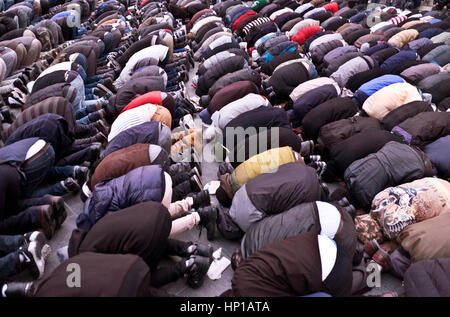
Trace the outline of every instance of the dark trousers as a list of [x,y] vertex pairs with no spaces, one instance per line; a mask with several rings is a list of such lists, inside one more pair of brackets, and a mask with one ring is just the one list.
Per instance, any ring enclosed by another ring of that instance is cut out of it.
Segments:
[[6,219],[0,220],[0,234],[5,235],[12,235],[21,234],[39,229],[40,227],[40,206],[32,206],[17,214]]

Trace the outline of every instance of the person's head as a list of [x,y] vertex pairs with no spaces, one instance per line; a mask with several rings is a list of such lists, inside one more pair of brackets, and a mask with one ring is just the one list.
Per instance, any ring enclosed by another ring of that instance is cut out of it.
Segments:
[[216,191],[216,197],[220,204],[225,207],[228,208],[230,208],[232,203],[232,200],[228,195],[225,190],[221,187],[219,187]]

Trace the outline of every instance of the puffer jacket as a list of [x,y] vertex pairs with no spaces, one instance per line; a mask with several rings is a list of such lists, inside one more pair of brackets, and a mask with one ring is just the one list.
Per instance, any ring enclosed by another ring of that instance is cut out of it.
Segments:
[[391,131],[395,126],[412,117],[420,113],[429,111],[433,111],[431,105],[426,102],[422,101],[413,101],[393,110],[386,115],[381,122],[383,126],[387,131]]
[[158,121],[149,121],[125,130],[121,132],[109,142],[100,156],[101,160],[111,153],[137,143],[150,144],[155,144],[161,146],[165,151],[170,153],[171,141],[171,133],[168,127]]
[[350,137],[367,129],[381,129],[380,123],[377,119],[366,117],[357,116],[346,119],[342,119],[334,122],[329,123],[325,125],[320,128],[318,140],[318,144],[325,148],[330,148],[334,145],[339,143],[344,140]]
[[206,94],[211,86],[216,82],[216,80],[225,75],[242,69],[246,66],[247,63],[244,57],[240,56],[233,56],[224,60],[220,63],[215,65],[215,67],[210,69],[204,74],[200,76],[197,85],[196,94],[200,96]]
[[402,138],[384,130],[378,129],[365,129],[365,130],[350,137],[332,146],[330,150],[331,161],[329,161],[327,172],[329,171],[339,176],[343,175],[346,169],[355,161],[363,158],[370,154],[378,151],[386,144],[391,141],[402,142]]
[[299,32],[304,29],[311,26],[319,26],[319,21],[311,19],[306,19],[299,22],[292,27],[287,35],[292,37],[294,36]]
[[416,87],[408,83],[394,83],[377,91],[368,98],[367,98],[362,107],[363,110],[370,116],[381,120],[391,111],[403,105],[413,101],[422,101],[422,97]]
[[291,208],[304,202],[312,202],[320,199],[321,195],[321,190],[317,174],[314,169],[299,162],[282,164],[274,173],[263,174],[251,180],[239,189],[233,198],[232,205],[229,211],[230,216],[242,231],[246,232],[252,224],[267,216],[281,213]]
[[324,56],[328,54],[330,52],[339,47],[342,47],[346,44],[341,40],[331,40],[333,41],[328,41],[320,44],[312,48],[310,47],[310,52],[312,61],[317,64],[321,63],[324,58]]
[[404,278],[404,285],[407,298],[408,297],[450,297],[450,258],[439,258],[441,259],[424,260],[412,264],[406,272]]
[[436,175],[443,178],[450,180],[450,160],[448,159],[450,156],[450,135],[446,135],[448,136],[442,137],[431,143],[426,146],[424,150],[427,155],[431,161]]
[[261,78],[259,73],[254,70],[250,69],[243,69],[227,74],[219,78],[209,90],[208,93],[209,97],[211,98],[221,89],[226,86],[238,81],[251,81],[257,85],[257,87],[261,87]]
[[400,75],[411,84],[416,85],[422,80],[427,77],[431,76],[440,72],[440,68],[439,65],[432,63],[428,63],[424,64],[421,64],[409,67],[401,72]]
[[[408,145],[396,142],[387,142],[379,151],[359,160],[355,161],[345,170],[344,177],[347,187],[350,191],[358,206],[368,210],[375,195],[385,188],[398,185],[431,175],[426,175],[424,157],[426,157],[423,152],[421,154],[417,151]],[[428,173],[431,172],[431,164],[427,157]]]
[[261,106],[271,106],[269,101],[264,96],[256,94],[251,93],[243,97],[228,104],[219,110],[214,113],[211,118],[215,126],[222,129],[234,118],[240,114],[257,108]]
[[277,67],[277,68],[272,75],[269,80],[269,85],[273,87],[277,97],[283,99],[287,99],[291,93],[297,86],[306,81],[309,80],[309,73],[308,71],[301,61],[293,63],[289,63],[288,65],[281,67]]
[[339,67],[335,72],[329,76],[338,83],[340,87],[344,87],[350,77],[357,73],[371,69],[372,69],[378,65],[375,60],[368,56],[360,56],[352,59],[348,61]]
[[450,112],[424,112],[418,114],[415,116],[404,121],[392,129],[392,132],[401,136],[408,143],[419,147],[422,149],[428,144],[442,137],[450,134]]
[[341,55],[336,56],[334,59],[330,61],[322,71],[323,75],[329,76],[339,69],[339,67],[346,63],[347,62],[357,57],[361,57],[364,56],[361,52],[357,51],[350,50],[349,52],[343,51]]
[[161,202],[163,198],[165,190],[165,177],[162,168],[158,165],[153,165],[149,166],[143,166],[135,169],[120,177],[99,183],[94,187],[93,196],[86,201],[84,211],[77,218],[76,222],[79,229],[89,231],[96,222],[109,213],[117,211],[145,201],[150,201]]
[[255,93],[255,94],[259,93],[258,88],[253,82],[249,81],[239,81],[231,84],[223,88],[216,93],[209,103],[207,108],[210,115],[217,111],[221,109],[228,104],[245,96],[250,93]]
[[385,70],[389,72],[392,72],[397,66],[406,61],[413,60],[417,60],[418,56],[416,52],[411,50],[407,51],[402,51],[396,54],[391,56],[384,61],[381,65],[380,67]]
[[334,85],[324,85],[308,91],[304,94],[294,102],[293,107],[293,113],[290,109],[288,112],[296,115],[295,116],[292,121],[295,126],[302,123],[303,119],[307,113],[320,104],[338,96],[337,92]]
[[307,92],[311,90],[319,87],[325,85],[332,85],[336,88],[337,94],[338,95],[340,95],[341,91],[340,87],[339,86],[333,79],[326,77],[320,77],[318,78],[312,79],[305,82],[297,86],[292,92],[289,97],[290,97],[293,102],[294,102]]
[[309,38],[318,32],[322,30],[323,29],[319,26],[317,25],[313,25],[302,29],[303,30],[298,31],[295,35],[291,37],[291,40],[299,44],[299,45],[303,45],[308,38]]
[[319,134],[320,128],[328,123],[351,117],[357,113],[358,109],[357,105],[353,102],[351,98],[347,97],[337,97],[326,101],[320,104],[307,113],[303,119],[302,123],[302,127],[308,139],[316,140]]
[[384,75],[373,79],[367,82],[361,86],[359,88],[355,93],[353,97],[355,101],[357,101],[359,106],[362,106],[365,100],[373,94],[379,90],[385,87],[395,83],[403,83],[405,82],[403,78],[399,76],[395,75]]
[[397,33],[388,40],[388,44],[394,45],[399,48],[401,48],[408,43],[414,40],[419,36],[419,32],[418,31],[413,29],[408,29],[410,30],[405,30]]

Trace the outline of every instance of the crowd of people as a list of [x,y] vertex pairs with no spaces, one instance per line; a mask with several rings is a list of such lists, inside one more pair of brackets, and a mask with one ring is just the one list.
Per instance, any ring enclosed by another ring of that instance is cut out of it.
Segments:
[[[1,138],[4,145],[0,150],[0,289],[3,296],[160,296],[160,287],[184,277],[191,288],[201,288],[213,259],[213,248],[194,241],[179,241],[176,235],[197,227],[205,229],[210,242],[220,236],[240,243],[231,260],[234,273],[230,289],[221,295],[242,297],[299,296],[357,296],[368,291],[366,266],[373,263],[379,272],[391,273],[405,282],[401,296],[450,296],[450,51],[450,16],[447,1],[439,1],[431,10],[421,11],[417,2],[379,3],[360,1],[229,0],[218,2],[199,0],[151,1],[28,0],[16,3],[2,2],[0,21]],[[62,263],[52,272],[44,272],[51,250],[48,241],[67,219],[63,195],[79,192],[84,203],[66,247],[57,250]],[[202,179],[202,155],[204,143],[213,144],[220,184],[216,191],[205,189]],[[67,287],[67,265],[74,262],[83,269],[83,287]],[[17,276],[26,271],[36,282],[18,282]],[[168,254],[182,259],[166,265],[160,261]],[[186,84],[194,86],[196,96],[188,96]],[[190,69],[195,69],[195,76],[189,78]]]

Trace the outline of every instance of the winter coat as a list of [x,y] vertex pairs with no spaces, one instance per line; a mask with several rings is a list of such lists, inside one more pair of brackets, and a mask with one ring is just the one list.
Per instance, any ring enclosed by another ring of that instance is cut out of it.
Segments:
[[103,159],[111,153],[137,143],[160,145],[166,152],[170,152],[171,142],[171,133],[169,128],[165,125],[157,121],[149,121],[125,130],[119,133],[114,139],[107,143],[106,147],[99,157]]
[[23,139],[36,137],[44,140],[52,146],[55,152],[55,162],[57,162],[64,157],[65,150],[71,146],[75,139],[74,138],[73,131],[68,130],[68,125],[65,119],[57,114],[48,113],[39,116],[16,129],[5,142],[5,146]]
[[73,109],[69,102],[65,98],[61,97],[50,97],[28,108],[22,112],[17,115],[16,118],[6,131],[5,129],[2,136],[5,141],[16,129],[30,121],[44,114],[49,113],[53,113],[59,115],[64,118],[68,126],[68,131],[74,131],[75,125],[75,117]]
[[344,87],[350,77],[355,74],[359,72],[365,71],[373,68],[377,65],[375,61],[371,57],[365,56],[356,57],[348,61],[339,67],[335,72],[330,75],[330,78],[334,79],[338,83],[340,87]]
[[358,102],[358,106],[362,106],[364,103],[364,101],[377,91],[385,87],[395,83],[403,83],[405,82],[403,78],[399,76],[395,75],[384,75],[373,79],[360,86],[353,96],[354,100]]
[[406,61],[411,60],[416,60],[418,56],[416,52],[411,50],[407,51],[402,51],[388,58],[382,63],[380,67],[388,71],[388,72],[392,72],[397,66]]
[[450,135],[442,137],[433,142],[429,144],[425,147],[424,151],[430,159],[431,161],[436,175],[442,178],[450,179],[450,160],[448,159],[450,156]]
[[357,113],[358,109],[357,105],[353,102],[351,98],[347,97],[335,97],[337,98],[330,99],[320,104],[308,112],[303,119],[302,123],[302,127],[308,139],[316,140],[319,134],[320,128],[328,123],[351,117]]
[[427,77],[431,76],[440,72],[440,68],[439,65],[432,63],[427,63],[425,64],[421,64],[410,67],[401,72],[400,75],[406,80],[413,85],[417,85],[420,81]]
[[450,224],[450,213],[443,213],[433,218],[412,224],[408,226],[400,232],[397,239],[402,247],[410,256],[411,261],[415,262],[423,260],[429,260],[441,258],[450,258],[450,237],[447,231]]
[[325,56],[330,52],[339,47],[342,47],[346,44],[341,40],[331,40],[333,41],[328,41],[313,47],[312,49],[310,45],[310,50],[311,58],[314,63],[318,64],[322,62],[324,57]]
[[160,165],[166,171],[170,165],[170,161],[169,154],[159,146],[154,144],[147,144],[137,143],[112,153],[103,159],[95,169],[95,171],[90,179],[89,188],[92,189],[99,183],[103,181],[119,177],[126,174],[132,170],[139,167],[149,165]]
[[108,104],[106,108],[107,120],[112,123],[114,120],[127,105],[134,99],[139,96],[147,93],[153,91],[165,91],[166,85],[162,76],[146,76],[133,79],[129,81],[117,91],[117,93],[110,98]]
[[332,146],[330,150],[330,155],[332,159],[330,162],[330,170],[337,173],[337,175],[342,175],[348,167],[355,161],[365,157],[370,154],[378,151],[387,143],[391,141],[403,142],[400,137],[384,130],[374,129],[367,129],[350,137]]
[[[379,151],[359,160],[355,161],[345,170],[344,177],[347,187],[358,205],[366,210],[370,209],[371,203],[376,194],[388,187],[395,186],[424,177],[426,172],[425,169],[424,154],[417,151],[408,145],[396,142],[387,142]],[[431,164],[428,159],[428,167],[431,168]]]
[[342,119],[337,121],[331,122],[321,127],[319,131],[318,142],[322,147],[326,148],[330,148],[335,145],[348,138],[367,129],[381,129],[380,123],[377,119],[366,117],[357,116],[355,117],[351,117],[347,119]]
[[94,187],[92,196],[86,201],[83,213],[78,216],[76,222],[79,229],[89,231],[97,221],[109,213],[113,212],[147,201],[161,202],[163,198],[165,190],[165,178],[163,170],[159,165],[151,165],[137,168],[120,177],[101,182]]
[[301,123],[306,114],[318,105],[338,96],[336,89],[333,85],[324,85],[320,87],[315,88],[309,91],[304,94],[294,102],[293,106],[293,110],[295,114],[295,120]]
[[361,52],[355,51],[346,52],[344,51],[342,55],[336,56],[322,71],[323,74],[329,76],[335,72],[343,65],[347,62],[355,58],[364,56]]
[[302,29],[293,36],[291,37],[291,41],[293,41],[299,44],[299,45],[303,45],[307,39],[314,35],[316,33],[322,30],[320,26],[316,25],[312,25]]
[[277,68],[272,75],[269,80],[269,85],[273,87],[276,94],[278,98],[283,99],[288,99],[291,93],[297,86],[306,81],[309,80],[309,73],[301,61],[300,61],[281,67],[277,67]]
[[[251,226],[243,238],[241,244],[241,252],[244,259],[248,258],[253,253],[272,243],[277,242],[304,232],[316,232],[318,235],[321,231],[321,227],[316,202],[308,202],[295,206],[290,209],[279,214],[264,218]],[[336,233],[334,240],[341,246],[345,253],[350,256],[354,255],[356,243],[356,235],[353,221],[349,214],[338,208],[341,215],[341,219],[343,223],[342,229]]]
[[245,96],[250,93],[259,94],[258,87],[251,81],[237,81],[220,89],[214,96],[209,103],[207,108],[210,115],[217,111],[218,111],[228,104]]
[[413,101],[422,101],[422,97],[416,87],[406,83],[395,83],[379,90],[366,99],[362,107],[363,110],[370,116],[381,120],[391,111],[403,105]]
[[335,87],[337,96],[341,94],[341,90],[339,86],[333,79],[325,77],[320,77],[318,78],[312,79],[305,82],[299,85],[294,89],[290,95],[291,100],[294,102],[307,92],[321,86],[328,85],[332,85]]
[[127,105],[122,109],[121,113],[128,110],[135,108],[148,103],[157,105],[165,107],[173,115],[175,108],[175,102],[173,98],[170,94],[164,92],[158,91],[152,91],[136,97]]
[[383,126],[387,131],[391,131],[395,126],[412,117],[420,113],[429,111],[433,111],[431,105],[426,102],[422,101],[413,101],[393,110],[386,115],[381,122]]
[[207,93],[209,89],[216,81],[216,80],[225,75],[242,69],[246,66],[247,62],[244,57],[240,56],[233,56],[226,59],[220,63],[216,64],[214,68],[208,70],[206,73],[199,77],[196,91],[197,95],[202,95]]
[[261,106],[271,106],[269,101],[263,96],[256,94],[249,94],[245,96],[228,104],[219,110],[214,113],[211,117],[215,127],[222,129],[234,118],[235,118],[240,114],[257,108]]
[[428,144],[446,135],[450,134],[450,112],[425,112],[415,115],[415,116],[404,121],[392,129],[393,132],[403,137],[406,142],[412,145],[418,146],[422,149]]
[[209,90],[208,93],[209,97],[211,98],[221,89],[235,82],[240,81],[251,81],[257,85],[259,88],[261,84],[261,78],[259,73],[254,70],[250,69],[242,69],[225,75],[219,78]]
[[[235,168],[242,162],[250,158],[254,149],[258,154],[265,150],[275,148],[288,146],[300,154],[301,148],[301,142],[297,135],[294,133],[289,125],[286,127],[278,126],[270,127],[268,124],[268,128],[262,125],[263,129],[258,129],[255,134],[251,134],[238,142],[232,149],[233,161],[230,157],[230,164]],[[265,109],[267,107],[259,107]],[[276,108],[271,109],[275,110]]]
[[304,29],[311,26],[319,26],[319,21],[311,19],[306,19],[299,22],[290,29],[288,35],[289,36],[293,37],[294,36],[299,32]]
[[266,216],[278,214],[304,202],[308,202],[315,201],[320,199],[321,191],[318,177],[314,169],[301,163],[296,162],[281,165],[274,173],[269,173],[263,174],[249,181],[236,192],[229,213],[233,220],[244,232],[247,231],[251,224],[258,221]]
[[425,260],[416,262],[411,265],[404,276],[404,285],[407,298],[408,297],[450,297],[450,258],[439,258],[441,259]]
[[405,30],[395,34],[395,35],[389,38],[388,43],[394,45],[399,48],[401,48],[408,43],[414,40],[419,36],[419,32],[418,31],[413,29],[408,29],[410,30]]

